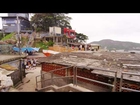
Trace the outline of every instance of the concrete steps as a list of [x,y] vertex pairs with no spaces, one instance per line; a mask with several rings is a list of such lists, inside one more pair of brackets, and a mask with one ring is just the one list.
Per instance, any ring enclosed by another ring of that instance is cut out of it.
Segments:
[[49,91],[45,91],[48,92],[56,92],[53,90],[47,90]]
[[60,87],[53,85],[48,86],[40,89],[36,89],[36,91],[41,92],[95,92],[93,91],[79,86],[75,86],[72,84],[67,84],[69,85],[65,85]]

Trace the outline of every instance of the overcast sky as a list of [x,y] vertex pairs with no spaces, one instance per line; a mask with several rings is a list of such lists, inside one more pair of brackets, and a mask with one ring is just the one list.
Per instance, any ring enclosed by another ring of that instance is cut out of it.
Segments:
[[[68,16],[72,17],[72,20],[70,22],[72,27],[76,32],[85,34],[86,35],[90,38],[89,39],[87,42],[98,41],[104,39],[110,39],[122,41],[128,41],[140,43],[140,13],[69,13]],[[5,16],[5,14],[1,13],[0,16]]]
[[140,43],[140,15],[138,12],[137,14],[131,13],[72,13],[74,14],[69,14],[70,17],[72,17],[71,24],[72,28],[77,31],[76,32],[85,34],[86,35],[90,38],[89,39],[87,42],[98,41],[104,39],[110,39],[122,41],[128,41]]

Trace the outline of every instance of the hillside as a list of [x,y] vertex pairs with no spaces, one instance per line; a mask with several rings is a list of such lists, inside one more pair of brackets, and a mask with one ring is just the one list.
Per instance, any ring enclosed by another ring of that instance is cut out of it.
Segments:
[[120,50],[124,49],[125,51],[138,49],[138,47],[140,51],[140,43],[129,42],[123,41],[116,41],[108,39],[103,39],[105,40],[98,41],[94,41],[89,44],[100,44],[101,46],[101,48],[105,48],[105,47],[109,50],[114,50],[112,49]]
[[[49,46],[53,46],[54,43],[51,41],[46,42],[46,40],[42,40],[38,41],[34,40],[35,34],[35,33],[30,34],[30,35],[27,33],[24,34],[23,32],[21,35],[21,42],[20,46],[23,47],[27,46],[31,47],[35,47],[40,48],[40,50],[44,49],[48,49]],[[5,35],[4,38],[1,34],[0,44],[2,45],[3,44],[4,45],[8,44],[13,45],[17,44],[18,40],[15,33],[12,33]]]

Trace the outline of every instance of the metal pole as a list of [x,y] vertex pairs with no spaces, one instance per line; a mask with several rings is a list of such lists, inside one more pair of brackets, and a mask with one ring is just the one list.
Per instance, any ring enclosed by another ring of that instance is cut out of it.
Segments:
[[121,73],[120,84],[119,92],[122,92],[122,85],[123,77],[123,73]]
[[45,87],[44,86],[44,82],[45,84],[44,79],[44,74],[41,74],[41,79],[40,77],[41,81],[41,88]]
[[69,80],[68,75],[68,69],[66,69],[66,73],[67,79],[66,80],[68,85],[68,78]]
[[22,62],[23,64],[22,59],[20,59],[20,69],[19,67],[20,71],[20,76],[21,82],[23,82],[22,79]]
[[19,43],[18,45],[19,47],[19,56],[20,54],[20,41],[19,28],[19,18],[17,14],[17,31]]
[[75,85],[75,66],[73,66],[73,85]]
[[36,78],[36,90],[38,87],[38,82],[37,84],[38,80],[37,82],[37,76]]
[[77,68],[76,66],[75,73],[75,83],[77,87]]
[[117,91],[116,90],[116,86],[117,78],[117,72],[115,72],[114,83],[113,92]]
[[51,81],[52,85],[54,85],[53,80],[53,70],[51,73]]
[[[23,76],[26,77],[25,67],[26,66],[22,64],[22,66]],[[22,59],[22,63],[24,63],[24,59]]]

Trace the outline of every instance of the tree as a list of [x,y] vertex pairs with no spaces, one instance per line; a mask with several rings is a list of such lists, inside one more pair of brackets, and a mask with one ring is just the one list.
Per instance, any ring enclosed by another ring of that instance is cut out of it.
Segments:
[[76,40],[77,40],[81,42],[86,42],[87,39],[88,41],[88,36],[85,35],[81,33],[76,33]]
[[58,26],[62,28],[63,29],[64,27],[68,27],[68,28],[72,29],[71,25],[70,24],[71,17],[66,16],[64,15],[68,13],[35,13],[35,14],[31,19],[31,24],[34,28],[35,30],[39,32],[40,31],[48,32],[49,31],[49,27],[56,26]]

